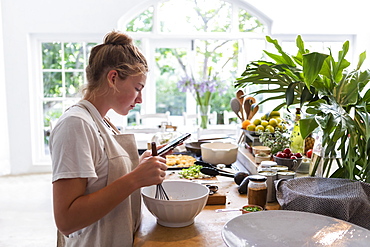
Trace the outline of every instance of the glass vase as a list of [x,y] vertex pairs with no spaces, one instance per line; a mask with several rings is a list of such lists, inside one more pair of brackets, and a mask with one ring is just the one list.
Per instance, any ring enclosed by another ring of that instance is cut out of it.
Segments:
[[198,105],[198,110],[199,118],[200,128],[205,129],[207,129],[209,120],[210,106],[211,105]]

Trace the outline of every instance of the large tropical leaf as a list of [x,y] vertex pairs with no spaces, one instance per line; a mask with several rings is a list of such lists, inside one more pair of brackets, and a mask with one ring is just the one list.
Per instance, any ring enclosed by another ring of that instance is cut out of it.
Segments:
[[318,76],[321,69],[325,60],[328,56],[328,55],[315,52],[303,55],[303,72],[306,86],[309,87],[311,86]]
[[[289,55],[283,51],[277,40],[272,38],[268,36],[266,36],[266,39],[268,42],[273,44],[277,50],[281,55],[280,57],[274,54],[272,54],[266,51],[265,52],[268,56],[273,55],[271,58],[273,59],[278,63],[276,64],[286,64],[290,66],[295,66],[295,64]],[[279,59],[277,60],[274,59]]]

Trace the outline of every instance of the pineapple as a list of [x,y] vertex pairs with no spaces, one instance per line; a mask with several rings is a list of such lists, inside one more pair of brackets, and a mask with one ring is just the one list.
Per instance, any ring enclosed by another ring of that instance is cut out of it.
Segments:
[[315,140],[312,136],[312,134],[309,135],[309,136],[305,138],[305,144],[304,153],[306,153],[309,149],[313,149]]

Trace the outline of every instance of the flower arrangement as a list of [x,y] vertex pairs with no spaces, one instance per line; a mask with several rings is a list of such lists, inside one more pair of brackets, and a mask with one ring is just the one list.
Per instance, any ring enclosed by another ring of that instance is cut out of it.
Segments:
[[210,104],[213,94],[217,91],[220,95],[224,94],[227,90],[227,86],[221,81],[217,77],[217,75],[211,76],[211,69],[210,67],[208,77],[202,80],[195,80],[193,76],[189,77],[189,76],[182,77],[177,84],[180,92],[191,92],[194,96],[197,104],[199,108],[199,112],[201,121],[200,127],[206,130],[208,123],[208,114],[210,110]]

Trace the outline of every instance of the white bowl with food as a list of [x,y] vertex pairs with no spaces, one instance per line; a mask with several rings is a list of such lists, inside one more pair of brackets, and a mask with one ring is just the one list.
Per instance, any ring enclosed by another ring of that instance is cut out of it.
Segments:
[[193,224],[196,216],[202,211],[206,204],[209,194],[209,190],[206,186],[194,182],[177,180],[165,180],[162,185],[170,200],[160,200],[155,198],[156,189],[156,185],[144,187],[141,191],[144,203],[153,216],[157,217],[157,223],[163,226],[170,227],[184,227]]

